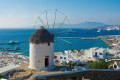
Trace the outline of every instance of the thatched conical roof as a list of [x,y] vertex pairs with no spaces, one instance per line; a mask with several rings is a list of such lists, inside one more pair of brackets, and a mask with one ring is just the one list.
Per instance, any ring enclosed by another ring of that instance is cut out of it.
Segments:
[[54,35],[53,35],[49,32],[42,26],[29,38],[29,42],[32,43],[38,44],[43,43],[53,42],[54,40]]

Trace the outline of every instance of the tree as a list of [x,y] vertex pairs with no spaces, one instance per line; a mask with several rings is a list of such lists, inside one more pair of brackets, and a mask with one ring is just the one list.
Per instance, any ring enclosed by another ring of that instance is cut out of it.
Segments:
[[74,49],[70,50],[74,53]]
[[78,53],[82,52],[79,50],[78,50],[77,49]]
[[101,60],[93,61],[87,61],[86,64],[88,64],[90,69],[108,69],[108,62],[107,64],[104,60],[100,59]]

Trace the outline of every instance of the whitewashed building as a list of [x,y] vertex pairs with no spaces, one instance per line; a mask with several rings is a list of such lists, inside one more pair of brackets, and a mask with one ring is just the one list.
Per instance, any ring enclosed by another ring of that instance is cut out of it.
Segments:
[[73,53],[71,53],[70,49],[69,51],[65,51],[64,54],[62,53],[58,56],[58,60],[61,62],[59,63],[66,62],[68,63],[69,61],[73,61],[77,63],[80,63],[80,59]]
[[91,48],[87,50],[84,51],[85,54],[83,54],[87,57],[94,58],[92,57],[100,59],[105,59],[107,54],[108,54],[107,49],[102,48],[98,48],[94,47],[96,48]]
[[39,70],[43,70],[47,67],[54,65],[54,48],[53,50],[54,42],[54,35],[53,35],[49,32],[43,27],[42,26],[30,37],[29,41],[30,45],[30,52],[29,50],[30,54],[30,60],[29,67],[30,69]]

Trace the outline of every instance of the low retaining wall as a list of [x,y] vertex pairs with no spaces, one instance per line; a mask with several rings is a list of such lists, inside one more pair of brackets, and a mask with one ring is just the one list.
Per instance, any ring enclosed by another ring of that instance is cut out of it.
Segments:
[[36,75],[35,80],[82,80],[83,76],[85,79],[96,80],[120,80],[120,70],[106,70],[94,69],[90,69],[88,70],[82,70],[70,72],[55,74],[51,74],[47,75],[37,76]]
[[11,66],[12,65],[8,66],[5,67],[1,68],[0,69],[0,74],[4,75],[8,74],[7,73],[19,68],[20,65],[15,65]]

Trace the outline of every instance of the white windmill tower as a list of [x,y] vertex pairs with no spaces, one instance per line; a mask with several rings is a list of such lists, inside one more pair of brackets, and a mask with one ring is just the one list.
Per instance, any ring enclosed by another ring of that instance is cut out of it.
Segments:
[[[56,31],[56,33],[55,31],[54,33],[52,29],[52,34],[49,30],[46,30],[49,29],[49,25],[47,28],[41,19],[39,16],[38,18],[42,23],[44,26],[44,27],[42,26],[31,36],[29,40],[30,44],[30,60],[29,67],[30,69],[39,70],[43,70],[47,67],[54,65],[54,48],[53,50],[54,44],[54,39],[55,39],[59,46],[62,48],[59,43],[55,38],[58,38],[53,36],[55,36],[55,35],[63,32],[71,30],[71,29],[63,31],[62,31],[58,33],[57,32],[58,31],[64,22],[67,17],[65,17],[63,21]],[[62,40],[68,43],[71,43],[65,40],[61,39]],[[55,19],[54,21],[53,29],[54,29],[55,23]],[[57,9],[55,12],[55,17],[56,19],[56,13]],[[47,26],[48,24],[48,18],[47,20]],[[47,14],[47,10],[46,13]],[[47,19],[47,15],[46,16]],[[46,29],[44,28],[46,27]],[[59,38],[60,40],[60,37]]]
[[54,64],[54,51],[53,53],[54,49],[53,51],[54,42],[53,44],[54,40],[54,35],[53,35],[47,31],[44,27],[41,26],[30,38],[29,40],[30,44],[30,63],[29,68],[36,70],[41,70],[46,68],[44,67],[50,66]]

